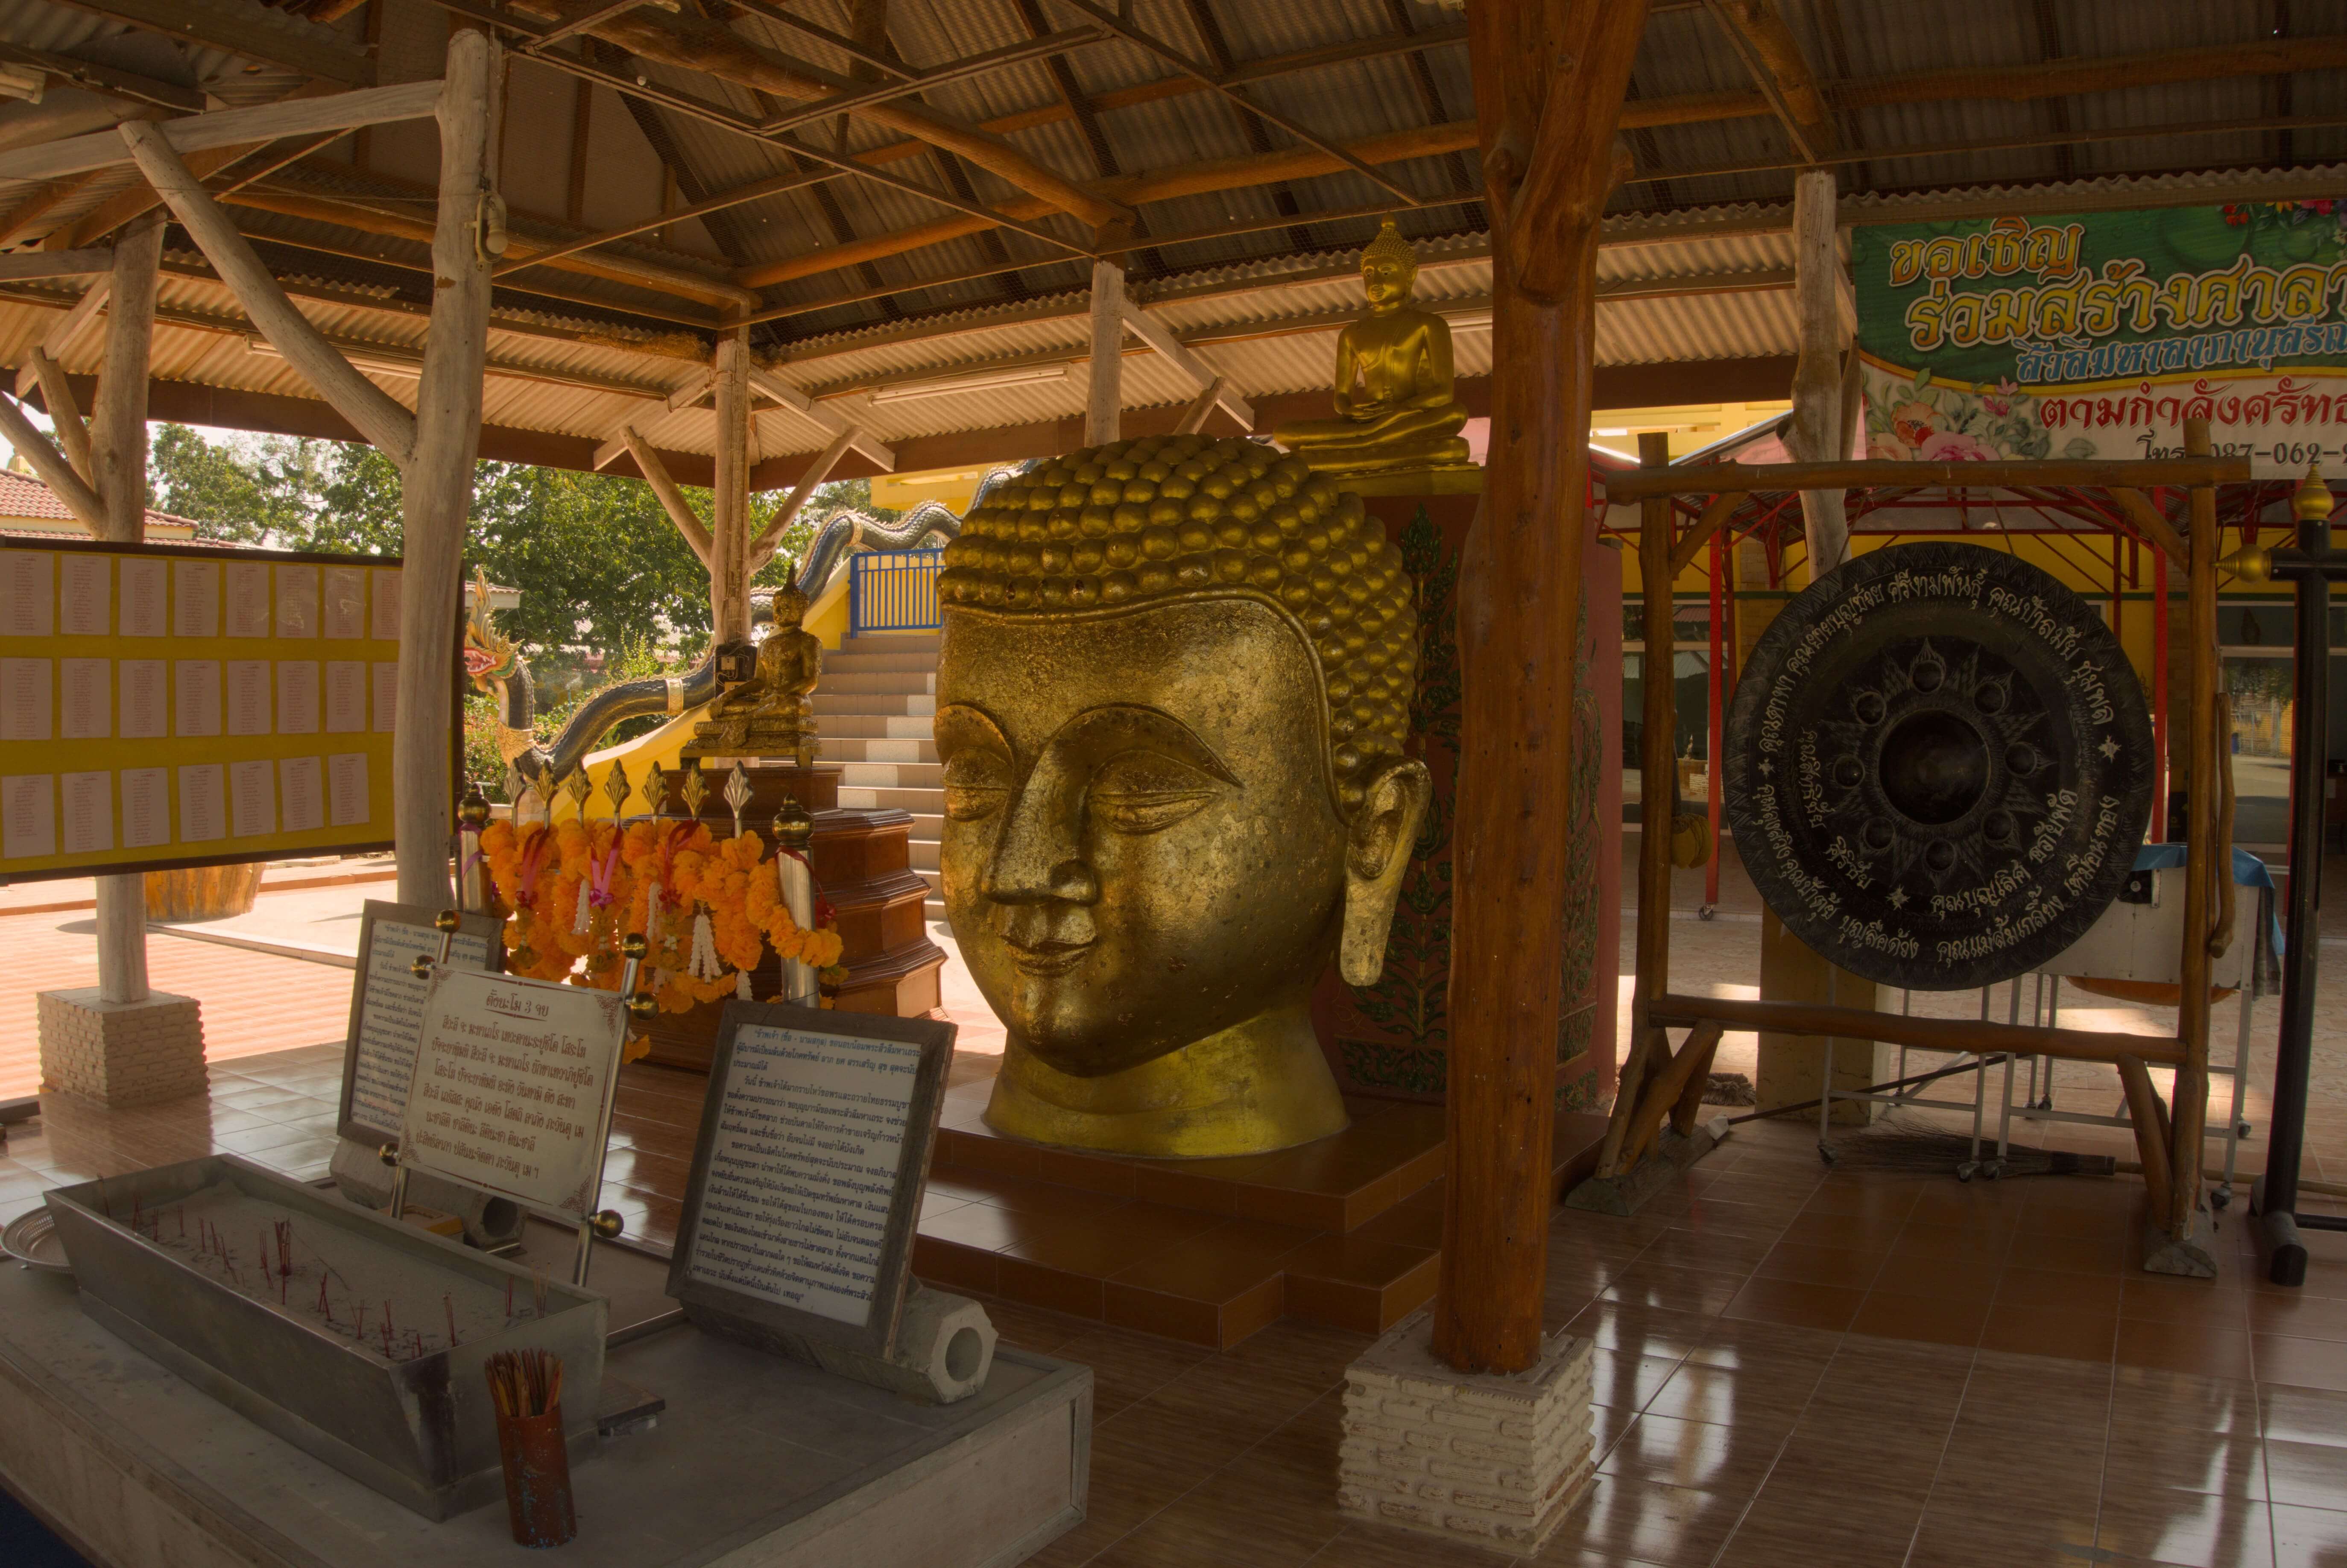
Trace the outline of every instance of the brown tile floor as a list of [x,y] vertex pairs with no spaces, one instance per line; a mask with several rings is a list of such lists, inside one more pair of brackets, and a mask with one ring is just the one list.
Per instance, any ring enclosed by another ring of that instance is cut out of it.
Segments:
[[[1595,1339],[1599,1475],[1542,1562],[1560,1564],[1977,1567],[2096,1563],[2335,1568],[2347,1561],[2347,1236],[2316,1235],[2307,1287],[2285,1293],[2263,1286],[2238,1214],[2219,1231],[2225,1277],[2200,1283],[2143,1276],[2134,1259],[2136,1190],[2127,1179],[2041,1178],[1993,1184],[1819,1167],[1806,1128],[1750,1125],[1634,1220],[1560,1212],[1553,1221],[1548,1321]],[[1007,1341],[1091,1365],[1098,1380],[1091,1517],[1034,1561],[1100,1568],[1448,1568],[1496,1559],[1339,1518],[1332,1501],[1343,1371],[1368,1337],[1283,1321],[1221,1353],[999,1300],[989,1303]],[[47,1184],[227,1147],[302,1177],[323,1171],[339,1057],[331,1046],[215,1065],[210,1102],[108,1117],[57,1099],[0,1154],[0,1219],[31,1204]],[[632,1078],[618,1179],[637,1235],[656,1234],[684,1099]]]

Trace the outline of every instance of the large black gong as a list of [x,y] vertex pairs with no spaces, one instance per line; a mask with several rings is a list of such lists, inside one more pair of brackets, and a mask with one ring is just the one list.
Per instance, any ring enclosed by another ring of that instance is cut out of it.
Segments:
[[1948,542],[1889,546],[1848,562],[1791,600],[1754,646],[1725,723],[1724,800],[1737,846],[1759,893],[1793,934],[1838,966],[1881,983],[1926,990],[1977,988],[2030,971],[2073,944],[2111,903],[2129,874],[2147,818],[2155,754],[2141,689],[2118,644],[2093,610],[2051,576],[2001,551]]

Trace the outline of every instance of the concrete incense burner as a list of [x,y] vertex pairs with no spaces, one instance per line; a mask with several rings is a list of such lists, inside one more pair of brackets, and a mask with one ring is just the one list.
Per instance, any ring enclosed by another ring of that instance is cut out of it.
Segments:
[[304,1186],[232,1156],[213,1156],[51,1191],[46,1202],[77,1277],[82,1308],[96,1322],[250,1419],[404,1506],[438,1521],[494,1501],[504,1493],[495,1411],[483,1365],[497,1352],[531,1348],[551,1351],[565,1366],[568,1445],[575,1463],[593,1450],[608,1316],[607,1300]]

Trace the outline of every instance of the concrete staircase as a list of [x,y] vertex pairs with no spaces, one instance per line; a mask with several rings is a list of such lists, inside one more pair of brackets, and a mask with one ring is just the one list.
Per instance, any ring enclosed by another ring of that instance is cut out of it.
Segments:
[[942,779],[933,734],[939,637],[932,633],[850,634],[824,657],[823,672],[811,698],[820,733],[819,760],[843,767],[839,803],[842,807],[896,807],[914,815],[910,846],[912,868],[930,884],[926,913],[932,919],[943,919],[938,859],[943,817]]

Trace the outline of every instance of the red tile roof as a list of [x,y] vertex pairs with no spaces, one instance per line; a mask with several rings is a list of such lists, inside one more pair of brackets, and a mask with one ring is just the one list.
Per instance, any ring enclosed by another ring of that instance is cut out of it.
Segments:
[[[5,529],[5,518],[50,518],[73,522],[73,514],[56,495],[36,477],[0,468],[0,531],[16,531]],[[149,528],[163,525],[193,529],[198,526],[192,519],[149,508],[145,515]]]

